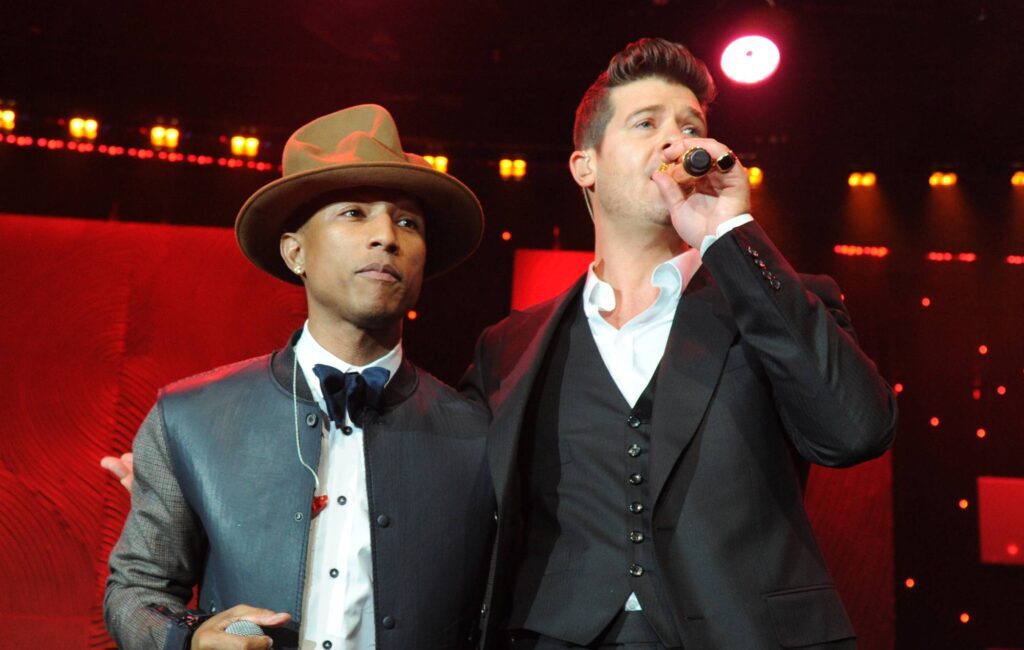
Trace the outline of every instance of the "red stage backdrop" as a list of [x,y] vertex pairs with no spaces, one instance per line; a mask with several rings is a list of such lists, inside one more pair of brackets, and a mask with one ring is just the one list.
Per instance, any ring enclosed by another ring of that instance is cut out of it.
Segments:
[[[159,386],[215,366],[264,353],[282,344],[305,315],[303,291],[268,277],[243,259],[229,230],[0,215],[0,286],[2,291],[0,405],[5,431],[0,440],[0,621],[5,647],[98,648],[112,645],[104,630],[101,607],[107,556],[118,535],[129,503],[126,492],[97,463],[104,454],[126,451]],[[863,649],[893,647],[893,566],[890,462],[888,456],[849,471],[813,470],[807,499],[825,554],[859,632]],[[590,258],[582,253],[531,251],[516,259],[516,306],[555,294],[576,278]]]

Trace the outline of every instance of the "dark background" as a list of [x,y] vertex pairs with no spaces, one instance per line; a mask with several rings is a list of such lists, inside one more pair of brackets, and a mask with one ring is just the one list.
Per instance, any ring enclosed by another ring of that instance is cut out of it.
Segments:
[[[454,382],[469,359],[477,332],[507,313],[514,248],[589,249],[593,243],[588,216],[565,168],[576,101],[612,54],[632,39],[656,35],[684,42],[709,63],[722,91],[710,114],[712,134],[766,173],[765,185],[755,191],[755,213],[800,270],[836,275],[844,289],[863,343],[887,378],[903,384],[901,428],[893,456],[896,642],[898,647],[1024,647],[1024,571],[1018,566],[979,563],[975,481],[978,476],[1024,476],[1024,438],[1020,429],[1024,360],[1020,343],[1024,267],[1005,264],[1007,255],[1024,255],[1024,188],[1010,187],[1010,174],[1024,163],[1024,3],[1017,0],[942,2],[676,0],[584,2],[390,1],[91,3],[72,1],[7,2],[0,12],[0,102],[16,102],[19,135],[66,138],[66,118],[86,113],[102,122],[98,144],[148,147],[148,128],[159,119],[180,121],[183,153],[226,155],[225,137],[249,129],[262,139],[259,159],[276,163],[287,134],[311,118],[359,102],[379,102],[393,111],[409,151],[447,154],[450,172],[477,190],[489,219],[482,248],[466,266],[427,285],[418,319],[408,324],[409,355],[444,379]],[[277,174],[0,145],[0,212],[136,222],[229,226],[245,197]],[[721,47],[749,30],[772,36],[782,49],[782,66],[768,83],[748,89],[725,80],[716,64]],[[839,257],[831,251],[838,243],[887,246],[891,253],[884,259]],[[526,179],[506,182],[497,177],[497,160],[518,155],[529,161]],[[847,188],[846,175],[857,168],[878,172],[879,187],[866,191]],[[936,168],[956,170],[961,180],[956,188],[930,189],[926,177]],[[926,261],[930,251],[974,252],[974,263]]]

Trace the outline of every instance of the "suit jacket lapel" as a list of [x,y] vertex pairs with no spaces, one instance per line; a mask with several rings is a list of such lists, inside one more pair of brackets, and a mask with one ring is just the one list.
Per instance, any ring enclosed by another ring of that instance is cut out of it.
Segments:
[[702,266],[691,280],[679,302],[657,377],[657,386],[652,417],[651,468],[651,492],[655,502],[673,468],[700,426],[720,377],[726,355],[737,333],[729,308],[707,269]]
[[[516,460],[524,414],[539,369],[542,364],[555,331],[567,308],[582,289],[587,275],[583,275],[572,287],[556,298],[530,311],[513,314],[506,326],[508,335],[514,342],[504,348],[505,359],[495,360],[501,366],[492,370],[502,374],[501,388],[491,399],[492,419],[489,436],[488,455],[496,493],[501,500],[505,496]],[[506,373],[501,369],[512,362],[510,370]],[[514,355],[515,362],[507,361]]]

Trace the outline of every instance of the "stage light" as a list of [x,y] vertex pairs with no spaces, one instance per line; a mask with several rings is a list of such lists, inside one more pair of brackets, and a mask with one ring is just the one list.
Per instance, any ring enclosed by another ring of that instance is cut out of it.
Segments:
[[448,165],[448,157],[440,155],[439,156],[425,155],[424,158],[428,164],[429,164],[436,170],[443,173],[447,173]]
[[72,137],[79,139],[95,140],[98,132],[98,123],[96,119],[89,118],[73,117],[69,123],[69,131]]
[[897,383],[893,385],[893,389],[896,394],[899,394],[903,392],[904,388],[903,384],[901,383]]
[[1020,187],[1024,186],[1024,170],[1018,170],[1013,173],[1011,179],[1011,183],[1013,186]]
[[958,503],[958,507],[963,510],[964,510],[968,509],[969,505],[969,503],[967,499],[960,499]]
[[977,438],[982,439],[986,437],[987,433],[985,429],[983,428],[979,428],[976,430],[976,434]]
[[950,172],[935,171],[929,176],[929,184],[933,187],[947,187],[956,185],[957,181],[957,174]]
[[911,589],[915,588],[916,582],[913,578],[907,578],[904,583],[906,587],[906,588]]
[[939,426],[941,421],[938,417],[932,417],[929,422],[932,427],[937,427]]
[[989,351],[989,349],[987,345],[982,344],[978,348],[978,353],[981,355],[987,355]]
[[780,53],[778,47],[769,39],[762,36],[750,35],[736,39],[725,48],[720,59],[721,68],[727,77],[741,84],[753,84],[763,81],[772,75],[778,68],[780,61]]
[[512,235],[510,231],[503,231],[501,235],[502,240],[505,241],[510,241],[512,237]]
[[11,131],[15,128],[16,120],[16,114],[14,110],[10,109],[5,109],[0,112],[0,129]]
[[762,185],[764,178],[764,174],[761,168],[756,166],[748,167],[748,180],[751,187],[758,187]]
[[407,313],[407,318],[410,320],[415,320],[419,317],[417,311],[413,310],[409,310]]
[[872,172],[852,172],[848,178],[848,185],[851,187],[872,187],[876,185],[877,179],[876,174]]
[[502,179],[507,179],[511,178],[520,179],[526,175],[527,164],[525,160],[521,159],[510,159],[506,158],[499,161],[499,173]]
[[158,125],[151,128],[150,133],[150,139],[152,146],[171,149],[177,148],[179,142],[180,134],[179,130],[174,127],[166,127]]
[[964,613],[961,613],[959,618],[960,622],[965,624],[969,622],[971,617],[970,616],[967,612],[962,612]]
[[921,300],[921,305],[926,308],[930,306],[931,304],[931,299],[928,297],[923,297]]
[[236,135],[231,138],[231,151],[234,156],[238,157],[242,156],[255,157],[258,153],[260,142],[258,138],[250,136]]

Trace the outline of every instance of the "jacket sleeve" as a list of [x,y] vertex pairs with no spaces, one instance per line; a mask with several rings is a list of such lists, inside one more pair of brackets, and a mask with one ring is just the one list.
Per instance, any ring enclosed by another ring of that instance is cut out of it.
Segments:
[[800,455],[810,462],[836,467],[852,465],[878,456],[891,446],[898,417],[893,389],[881,378],[874,364],[858,346],[839,288],[831,278],[798,276],[757,223],[749,223],[732,230],[709,247],[702,258],[726,298],[739,329],[742,344],[753,350],[767,374],[781,419]]
[[205,536],[197,518],[189,507],[172,469],[161,403],[158,401],[144,420],[133,444],[134,468],[131,508],[120,537],[109,558],[109,570],[104,599],[104,613],[108,631],[122,649],[186,648],[192,632],[178,620],[184,615],[200,570]]

